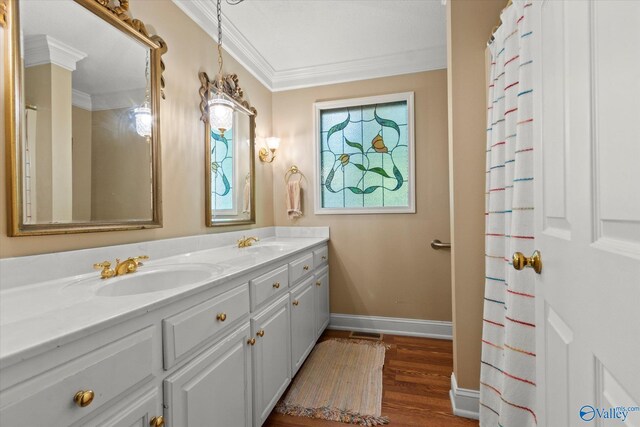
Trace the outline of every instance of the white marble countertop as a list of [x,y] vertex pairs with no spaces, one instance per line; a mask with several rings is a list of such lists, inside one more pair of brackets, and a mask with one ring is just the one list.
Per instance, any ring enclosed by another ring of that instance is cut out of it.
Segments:
[[[16,269],[27,268],[33,270],[52,262],[74,264],[82,260],[86,273],[45,279],[46,269],[40,273],[42,280],[33,275],[31,283],[22,283],[17,278],[11,283],[6,283],[0,291],[0,366],[6,366],[93,333],[120,322],[194,294],[214,287],[264,266],[328,241],[329,237],[328,228],[270,227],[246,231],[151,242],[143,249],[150,253],[165,251],[166,257],[153,257],[140,269],[170,269],[177,264],[195,265],[212,273],[205,280],[172,289],[122,296],[99,296],[94,292],[106,281],[95,280],[101,273],[91,269],[91,263],[114,258],[110,253],[117,254],[121,257],[139,255],[146,252],[139,252],[123,254],[123,247],[131,251],[128,245],[19,258],[0,260],[3,281],[10,282],[14,278],[22,277]],[[244,235],[259,235],[261,240],[249,248],[239,249],[233,242]],[[166,247],[175,246],[176,240],[181,240],[180,251],[166,251]],[[186,240],[190,239],[195,250],[189,250]]]

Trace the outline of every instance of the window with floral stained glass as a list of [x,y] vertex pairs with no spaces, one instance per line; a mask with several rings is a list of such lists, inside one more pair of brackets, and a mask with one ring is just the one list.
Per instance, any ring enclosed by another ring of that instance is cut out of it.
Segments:
[[233,128],[225,132],[223,137],[217,130],[211,130],[211,188],[212,196],[211,198],[212,208],[216,214],[230,214],[235,213],[236,208],[234,204],[234,190],[233,185],[234,181],[234,151]]
[[316,214],[364,213],[415,213],[414,180],[413,93],[398,94],[337,101],[315,103],[316,117]]

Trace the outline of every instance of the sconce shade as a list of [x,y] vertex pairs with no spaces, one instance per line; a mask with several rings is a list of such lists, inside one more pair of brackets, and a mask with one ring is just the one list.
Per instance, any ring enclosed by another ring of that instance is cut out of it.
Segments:
[[224,132],[232,128],[233,120],[234,104],[221,96],[217,95],[208,103],[209,113],[209,120],[211,127],[219,130],[222,136],[224,136]]
[[142,106],[135,108],[133,112],[135,119],[136,132],[141,136],[147,138],[151,138],[152,128],[152,116],[150,107],[147,101]]
[[280,138],[274,137],[270,137],[266,139],[266,141],[267,145],[270,150],[277,150],[279,147],[280,142]]

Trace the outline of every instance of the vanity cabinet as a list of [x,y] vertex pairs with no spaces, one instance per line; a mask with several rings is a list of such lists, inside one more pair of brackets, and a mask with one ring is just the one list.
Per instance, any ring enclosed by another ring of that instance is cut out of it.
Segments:
[[[329,320],[329,282],[326,245],[318,245],[272,262],[267,262],[217,283],[177,295],[153,307],[142,306],[136,313],[127,312],[119,321],[84,329],[73,340],[61,341],[53,348],[6,362],[2,360],[2,381],[0,385],[0,424],[4,427],[31,427],[39,424],[60,427],[116,426],[121,427],[160,425],[170,427],[258,427],[263,424],[310,353]],[[73,400],[76,395],[85,398],[84,406]]]
[[315,324],[315,299],[314,278],[310,277],[304,281],[290,293],[291,311],[291,332],[292,354],[292,377],[296,374],[315,344],[317,337],[317,332]]
[[330,320],[329,281],[329,276],[328,267],[326,266],[319,270],[315,275],[315,300],[316,332],[316,336],[319,337],[328,325]]
[[251,320],[252,335],[256,342],[252,349],[253,361],[254,397],[254,411],[255,425],[260,426],[264,422],[291,381],[291,356],[290,313],[289,295],[284,295]]
[[252,390],[251,357],[252,348],[249,322],[246,323],[199,355],[164,381],[165,405],[166,417],[170,427],[194,426],[221,427],[252,427]]

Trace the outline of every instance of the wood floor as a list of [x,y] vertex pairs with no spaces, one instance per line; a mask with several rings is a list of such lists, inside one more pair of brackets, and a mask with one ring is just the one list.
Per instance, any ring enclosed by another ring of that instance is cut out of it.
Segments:
[[[390,418],[389,427],[411,426],[430,427],[438,427],[479,426],[477,421],[453,416],[449,398],[450,378],[453,369],[451,341],[422,338],[385,335],[384,342],[392,347],[386,352],[383,381],[382,415]],[[263,427],[287,427],[296,426],[333,427],[346,426],[340,423],[278,414],[273,412],[265,423]],[[350,332],[327,330],[319,340],[335,337],[347,338]]]

